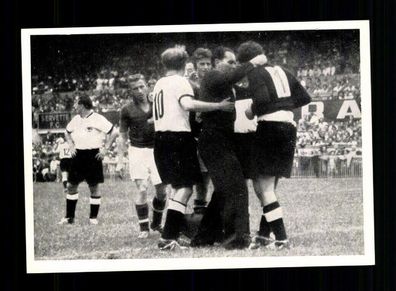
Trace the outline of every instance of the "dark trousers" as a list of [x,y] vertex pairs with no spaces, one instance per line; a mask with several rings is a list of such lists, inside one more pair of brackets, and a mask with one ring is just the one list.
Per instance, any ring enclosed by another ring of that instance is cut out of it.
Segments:
[[202,131],[198,143],[198,148],[214,186],[214,192],[208,205],[197,235],[209,234],[217,235],[219,228],[224,228],[225,239],[235,234],[238,239],[250,234],[249,224],[248,201],[248,190],[244,178],[242,168],[235,154],[233,143],[232,134],[227,134],[219,130],[211,129]]

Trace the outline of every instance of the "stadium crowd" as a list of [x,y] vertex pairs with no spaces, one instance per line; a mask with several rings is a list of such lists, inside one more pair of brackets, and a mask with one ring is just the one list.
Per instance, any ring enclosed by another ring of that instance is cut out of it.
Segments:
[[[79,54],[73,53],[73,48],[62,47],[50,61],[57,65],[51,67],[53,71],[47,66],[34,65],[32,72],[32,112],[33,128],[37,128],[39,114],[49,112],[70,112],[77,97],[83,93],[90,96],[96,112],[102,113],[112,111],[118,112],[129,100],[128,77],[137,73],[144,74],[151,89],[163,73],[159,57],[161,49],[154,41],[148,50],[137,44],[131,44],[126,48],[116,43],[111,46],[101,46],[99,50],[80,50]],[[301,36],[287,35],[265,41],[264,50],[270,62],[288,68],[308,91],[314,100],[334,100],[355,99],[360,105],[359,44],[346,42],[336,38],[330,38],[326,41],[307,41]],[[306,164],[315,169],[311,162],[319,157],[323,161],[333,156],[343,160],[352,153],[357,156],[361,155],[360,149],[362,144],[360,119],[351,118],[345,121],[325,120],[312,113],[301,118],[298,122],[298,130],[296,156],[296,167]],[[34,144],[33,148],[34,166],[37,181],[49,179],[42,175],[42,169],[50,169],[44,173],[54,171],[56,156],[55,148],[57,139],[64,134],[49,134],[42,136],[41,141]],[[115,145],[104,161],[113,163],[117,156]],[[89,63],[88,59],[102,61]],[[204,46],[211,48],[211,43],[205,43]],[[75,66],[81,63],[85,66]],[[133,59],[133,55],[140,56]]]
[[[360,119],[353,119],[352,117],[344,121],[327,121],[323,118],[319,118],[316,114],[311,113],[301,118],[298,122],[297,140],[297,144],[295,156],[295,169],[294,174],[300,176],[312,174],[317,176],[322,175],[332,175],[341,174],[343,166],[346,173],[353,165],[353,159],[360,161],[361,157],[362,138],[361,125]],[[35,181],[54,181],[57,176],[59,180],[58,157],[56,150],[57,141],[60,137],[64,137],[64,133],[46,133],[33,143],[33,161]],[[106,165],[106,173],[119,177],[123,177],[125,173],[118,173],[114,170],[118,160],[116,142],[114,142],[104,161]],[[127,157],[125,157],[124,164],[128,163]]]
[[[117,50],[117,48],[103,47],[100,51],[90,52],[92,59],[103,60],[97,64],[87,64],[84,70],[76,66],[76,62],[84,62],[84,55],[82,51],[79,57],[69,52],[65,48],[57,54],[53,62],[58,63],[63,70],[59,70],[52,72],[36,67],[32,75],[32,101],[35,112],[70,111],[74,98],[83,91],[88,93],[99,111],[119,110],[127,101],[127,78],[132,74],[141,73],[148,77],[149,83],[155,84],[156,80],[162,75],[162,70],[159,57],[159,48],[154,46],[144,50],[137,45],[131,45],[128,49]],[[264,44],[265,52],[270,62],[284,66],[295,74],[313,98],[332,99],[360,99],[359,63],[358,44],[351,43],[349,48],[339,40],[335,39],[317,43],[304,41],[300,38],[293,38],[290,34],[285,37],[271,40]],[[139,58],[131,58],[136,54]]]

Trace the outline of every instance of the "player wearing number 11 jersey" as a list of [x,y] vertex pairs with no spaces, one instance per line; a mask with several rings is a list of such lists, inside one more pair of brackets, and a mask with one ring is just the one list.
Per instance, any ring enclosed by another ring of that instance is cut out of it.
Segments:
[[199,111],[204,112],[217,110],[232,111],[234,107],[233,103],[227,100],[217,103],[202,102],[194,99],[193,89],[188,81],[184,76],[184,70],[188,55],[183,47],[176,47],[165,50],[161,56],[161,60],[166,70],[166,76],[160,79],[156,84],[153,91],[154,101],[153,115],[155,130],[154,155],[156,164],[163,183],[171,185],[173,194],[168,201],[168,207],[166,219],[162,235],[158,245],[161,250],[171,250],[178,246],[178,239],[181,227],[184,223],[184,217],[187,203],[192,193],[192,186],[202,180],[196,153],[196,142],[192,134],[189,119],[189,111]]
[[[267,64],[256,68],[247,74],[250,94],[254,103],[245,111],[248,118],[257,117],[258,124],[253,145],[251,162],[255,165],[254,181],[256,193],[260,200],[263,211],[257,236],[253,238],[250,248],[257,248],[263,245],[269,245],[279,249],[283,248],[289,245],[283,221],[282,209],[276,195],[277,180],[281,177],[290,178],[296,142],[296,124],[293,119],[293,109],[303,106],[309,103],[311,99],[309,95],[296,78],[289,72],[281,67]],[[250,41],[242,44],[238,49],[238,60],[243,63],[256,56],[263,53],[263,48],[257,43]],[[270,240],[271,231],[275,237],[275,242]]]

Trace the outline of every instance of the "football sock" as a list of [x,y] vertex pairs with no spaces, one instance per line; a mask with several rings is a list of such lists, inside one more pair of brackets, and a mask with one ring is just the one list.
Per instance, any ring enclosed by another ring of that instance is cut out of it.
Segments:
[[99,208],[101,203],[101,197],[95,197],[91,196],[90,199],[90,218],[92,219],[97,218],[98,212],[99,212]]
[[144,204],[137,204],[135,205],[139,223],[140,229],[140,231],[149,231],[149,220],[148,216],[149,212],[148,204],[146,203]]
[[263,213],[261,217],[259,229],[258,235],[265,237],[269,237],[271,231],[270,226],[266,219],[264,212],[264,206],[263,208]]
[[76,206],[78,199],[78,193],[75,193],[71,194],[67,194],[66,197],[66,218],[74,218],[75,216],[75,212]]
[[275,180],[274,189],[276,189],[278,185],[279,181],[279,177],[275,177]]
[[66,190],[67,186],[67,178],[68,180],[67,176],[67,172],[62,172],[62,180],[63,186]]
[[174,199],[169,199],[167,214],[163,232],[162,234],[162,238],[165,239],[176,239],[178,238],[181,227],[184,221],[184,216],[186,209],[186,205],[179,201],[173,200]]
[[165,207],[166,201],[167,200],[160,200],[156,197],[155,196],[152,203],[153,207],[153,212],[152,221],[152,225],[155,226],[161,225],[163,212]]
[[207,202],[205,200],[199,199],[195,199],[194,202],[194,211],[197,210],[201,209],[206,207]]
[[269,225],[275,236],[276,241],[277,240],[283,240],[287,239],[286,231],[284,226],[282,209],[278,201],[266,205],[263,209],[264,215]]

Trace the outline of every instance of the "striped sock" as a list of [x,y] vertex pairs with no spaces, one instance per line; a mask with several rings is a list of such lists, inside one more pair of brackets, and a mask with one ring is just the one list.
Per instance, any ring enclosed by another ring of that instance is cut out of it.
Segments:
[[135,206],[138,218],[140,229],[140,231],[149,231],[149,220],[148,216],[149,212],[148,204],[146,203],[144,204],[136,204]]
[[263,208],[263,213],[261,217],[259,229],[258,235],[265,237],[269,237],[271,231],[270,226],[266,219],[264,212],[264,206]]
[[98,197],[91,196],[90,199],[90,218],[92,219],[97,218],[97,217],[99,210],[101,202],[101,198],[100,196]]
[[155,227],[161,225],[163,212],[165,207],[166,201],[167,200],[160,200],[156,197],[155,196],[152,203],[153,207],[152,226],[153,227]]
[[171,199],[169,199],[168,206],[167,214],[164,229],[162,234],[162,238],[167,239],[176,239],[179,237],[179,233],[182,225],[184,221],[184,215],[186,211],[186,205],[183,203],[179,201]]
[[287,238],[286,231],[284,226],[282,209],[278,201],[277,201],[267,205],[263,208],[264,215],[269,225],[275,236],[276,241],[277,240],[286,240]]
[[75,193],[71,194],[67,194],[66,197],[66,218],[73,218],[75,217],[75,213],[76,205],[78,201],[78,193]]

